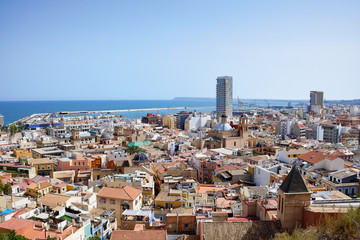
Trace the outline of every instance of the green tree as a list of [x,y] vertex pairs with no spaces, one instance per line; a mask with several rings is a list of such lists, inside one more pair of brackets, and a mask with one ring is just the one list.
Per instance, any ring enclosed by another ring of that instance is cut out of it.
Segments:
[[98,236],[94,236],[96,237],[89,237],[89,240],[100,240],[102,239]]
[[141,148],[137,146],[128,146],[126,150],[125,151],[131,155],[135,153],[137,153],[142,152]]
[[10,183],[6,183],[3,187],[3,193],[6,195],[11,195],[12,193],[12,188]]
[[316,226],[310,227],[304,229],[296,228],[291,234],[287,233],[281,233],[276,235],[274,239],[277,240],[293,240],[297,239],[302,240],[308,239],[315,240],[325,239],[330,240],[339,240],[356,239],[360,239],[360,208],[355,209],[351,208],[347,213],[343,214],[339,213],[332,216],[330,215],[326,215],[320,220],[320,224]]
[[21,235],[17,235],[15,230],[12,230],[8,233],[10,234],[0,234],[2,235],[6,235],[7,238],[4,238],[0,236],[0,239],[13,240],[27,240],[27,238]]
[[253,156],[256,156],[257,154],[256,150],[253,150],[252,152]]

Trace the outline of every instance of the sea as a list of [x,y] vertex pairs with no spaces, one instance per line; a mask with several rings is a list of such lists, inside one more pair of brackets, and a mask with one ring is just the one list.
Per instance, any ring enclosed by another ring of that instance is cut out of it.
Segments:
[[[70,100],[48,101],[0,101],[0,114],[4,116],[4,123],[5,125],[13,122],[26,116],[37,113],[48,113],[66,111],[81,111],[104,110],[138,109],[153,108],[182,107],[188,107],[185,111],[207,112],[211,112],[215,110],[215,99],[189,99],[159,100]],[[254,104],[254,106],[288,106],[289,104],[295,106],[302,104],[303,100],[265,100],[243,99],[242,102],[248,104]],[[139,118],[149,113],[172,114],[177,113],[182,110],[164,110],[160,111],[150,111],[121,113],[120,115],[129,118]],[[234,100],[234,109],[237,108],[237,101]],[[211,107],[209,108],[195,108],[197,107]]]

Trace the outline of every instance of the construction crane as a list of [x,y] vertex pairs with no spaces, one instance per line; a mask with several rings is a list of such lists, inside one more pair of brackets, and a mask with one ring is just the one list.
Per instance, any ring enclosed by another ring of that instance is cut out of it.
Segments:
[[256,106],[256,104],[248,104],[241,101],[240,102],[239,96],[237,96],[238,106],[239,111],[242,107],[243,109],[243,106],[248,106],[249,107]]

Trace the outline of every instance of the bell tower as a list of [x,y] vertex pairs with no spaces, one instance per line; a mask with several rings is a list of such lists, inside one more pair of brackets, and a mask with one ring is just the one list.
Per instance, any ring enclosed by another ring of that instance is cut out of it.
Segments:
[[242,115],[239,119],[239,126],[238,128],[239,132],[239,136],[242,137],[247,138],[248,136],[248,120],[249,120],[246,116]]
[[297,167],[294,166],[279,188],[278,193],[278,200],[277,217],[281,222],[283,230],[287,231],[291,231],[297,226],[302,226],[304,207],[308,207],[310,205],[311,193],[308,189]]

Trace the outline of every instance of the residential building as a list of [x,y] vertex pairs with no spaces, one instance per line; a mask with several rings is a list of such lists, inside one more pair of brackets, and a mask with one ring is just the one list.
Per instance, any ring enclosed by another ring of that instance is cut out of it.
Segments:
[[217,166],[217,165],[216,161],[204,159],[197,159],[195,162],[195,167],[197,170],[198,174],[198,181],[201,183],[210,183],[212,182],[214,173]]
[[301,124],[294,124],[292,128],[292,134],[299,138],[305,138],[306,136],[306,131],[307,127],[305,125]]
[[335,155],[324,152],[318,151],[313,151],[306,153],[299,156],[299,160],[303,162],[301,164],[301,169],[304,174],[309,171],[312,171],[318,169],[324,169],[328,171],[335,171],[344,169],[344,159],[340,158]]
[[211,117],[210,115],[198,114],[194,113],[188,117],[185,121],[184,128],[186,130],[195,130],[206,127],[207,125],[211,123]]
[[59,171],[65,171],[74,170],[75,172],[75,182],[80,182],[82,177],[81,178],[80,171],[85,172],[87,172],[91,170],[91,160],[85,157],[83,154],[79,153],[72,153],[70,157],[63,157],[57,158],[57,166],[56,170]]
[[156,197],[155,200],[155,207],[157,208],[170,209],[175,208],[184,207],[186,203],[186,198],[187,194],[186,190],[176,190],[172,189],[168,190],[163,189]]
[[33,158],[44,158],[52,156],[60,156],[65,153],[64,152],[64,151],[56,147],[49,147],[47,148],[38,148],[32,149]]
[[278,156],[278,160],[285,163],[292,164],[297,160],[300,156],[309,152],[309,150],[303,149],[287,149],[279,152]]
[[31,165],[35,167],[36,173],[37,175],[44,176],[50,176],[52,179],[54,170],[53,161],[52,161],[47,158],[39,158],[35,159],[29,159],[28,162]]
[[292,133],[291,131],[296,121],[293,119],[287,118],[282,120],[276,125],[275,130],[275,134],[277,135],[281,135],[281,139],[284,141],[287,135],[291,135]]
[[233,111],[233,78],[230,76],[224,76],[222,77],[218,77],[217,79],[216,94],[216,112],[218,120],[223,115],[229,116],[227,117],[232,117]]
[[115,216],[117,219],[119,228],[121,224],[122,214],[126,209],[134,210],[140,210],[142,206],[142,191],[128,186],[120,188],[115,188],[103,187],[97,195],[97,208],[104,210],[108,210],[115,211]]
[[47,181],[43,181],[38,183],[34,182],[27,186],[26,189],[26,194],[31,196],[36,197],[44,196],[49,193],[52,189],[52,185],[48,182]]
[[170,115],[165,115],[164,118],[163,122],[163,126],[168,128],[171,129],[175,129],[176,127],[176,116]]
[[163,125],[163,121],[162,117],[163,118],[160,114],[156,114],[148,113],[146,116],[142,117],[141,122],[144,123],[152,125],[161,126]]
[[185,129],[185,125],[186,119],[193,113],[185,111],[181,111],[181,112],[175,115],[176,119],[176,128],[179,129],[180,129],[184,130]]
[[18,149],[14,149],[13,152],[13,154],[16,158],[18,161],[21,157],[21,159],[27,159],[32,158],[32,152],[27,150]]
[[355,195],[357,194],[359,190],[359,186],[358,173],[353,171],[347,170],[343,169],[345,170],[340,170],[335,172],[329,173],[328,177],[324,177],[322,178],[322,182],[325,187],[327,191],[331,191],[336,190],[341,192],[347,195]]
[[324,106],[324,93],[321,91],[311,91],[310,94],[310,108],[314,107],[315,106],[320,106],[322,109]]

